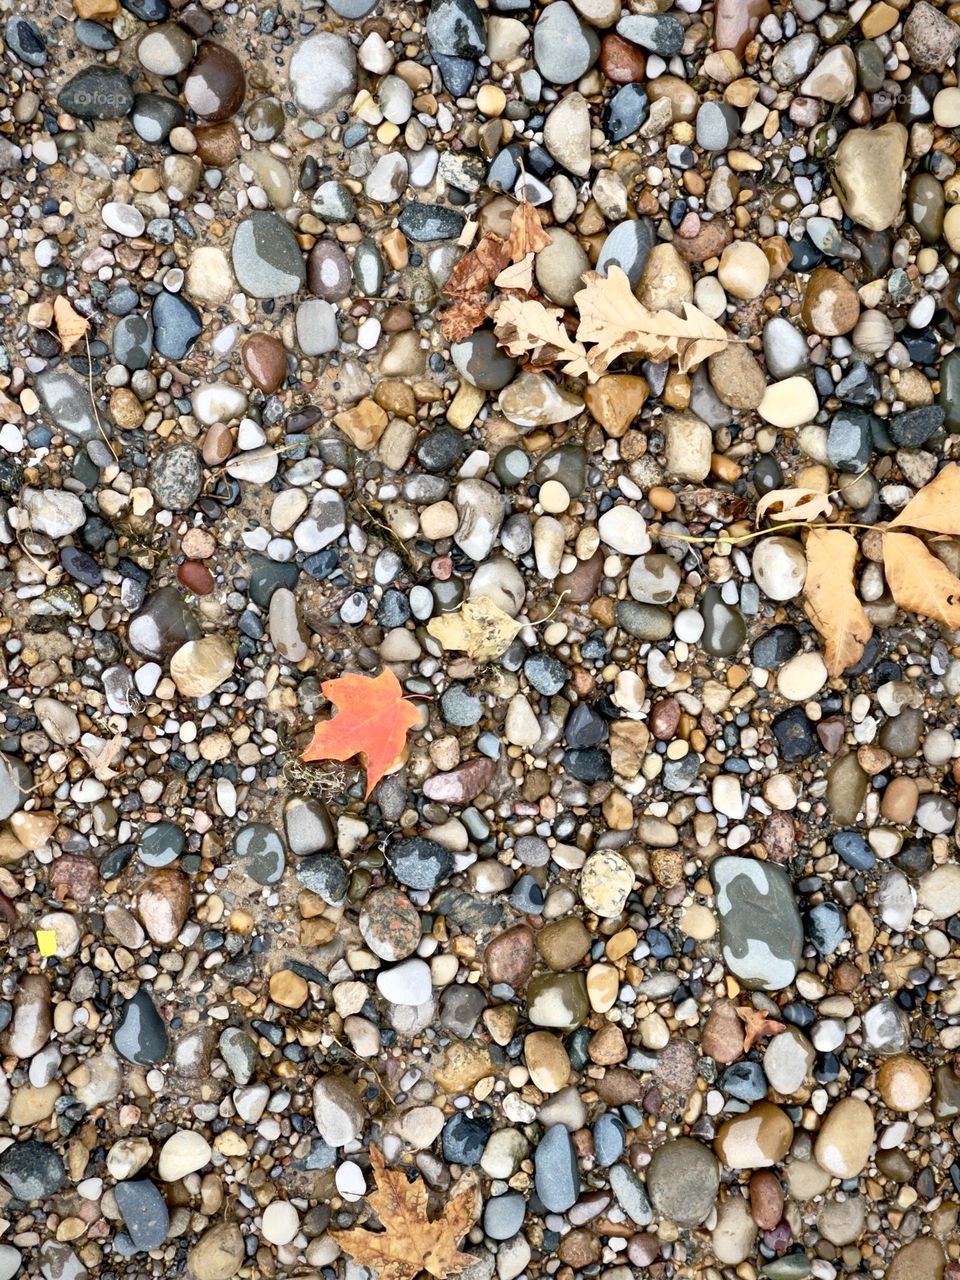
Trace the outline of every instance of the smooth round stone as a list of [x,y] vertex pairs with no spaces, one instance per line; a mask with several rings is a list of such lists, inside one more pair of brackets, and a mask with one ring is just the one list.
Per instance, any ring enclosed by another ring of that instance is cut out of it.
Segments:
[[[601,119],[601,123],[604,134],[612,142],[619,142],[637,132],[646,121],[649,115],[649,98],[644,88],[639,84],[631,82],[623,85],[604,107]],[[607,46],[608,42],[620,39],[615,36],[607,36],[602,45]],[[603,49],[600,60],[603,61]]]
[[161,1181],[168,1182],[177,1181],[203,1168],[211,1159],[212,1149],[201,1133],[188,1130],[180,1130],[169,1137],[160,1150],[158,1164],[158,1175]]
[[827,267],[817,267],[810,275],[804,294],[801,315],[808,330],[822,336],[833,337],[849,333],[854,329],[860,316],[860,300],[854,287],[842,274]]
[[463,215],[453,209],[437,204],[428,204],[415,201],[404,206],[398,218],[398,226],[406,238],[416,243],[456,239],[462,232],[465,220]]
[[292,796],[284,806],[284,830],[287,846],[294,855],[299,857],[332,850],[336,845],[336,831],[328,809],[321,801],[299,796]]
[[713,656],[731,656],[741,648],[746,638],[746,625],[739,610],[723,600],[719,588],[712,584],[704,593],[700,606],[704,626],[701,641],[703,648]]
[[137,58],[143,68],[151,74],[166,78],[176,76],[188,67],[194,55],[194,41],[183,28],[175,24],[166,24],[147,31],[141,38],[137,46]]
[[567,0],[557,0],[542,11],[533,32],[533,51],[536,67],[548,82],[560,85],[572,84],[588,71],[599,55],[600,43],[596,32],[584,23]]
[[931,1074],[920,1061],[910,1056],[903,1055],[886,1059],[881,1065],[877,1075],[877,1088],[885,1105],[895,1111],[906,1113],[919,1110],[930,1099],[933,1084]]
[[941,127],[952,129],[960,127],[960,89],[952,87],[944,89],[937,93],[933,103],[933,114],[935,123]]
[[954,863],[948,863],[933,868],[923,876],[918,887],[918,898],[921,906],[929,910],[936,919],[947,919],[960,913],[960,866]]
[[902,180],[908,137],[907,129],[901,123],[888,123],[876,129],[855,128],[845,134],[836,150],[830,180],[845,211],[852,220],[871,230],[881,231],[891,226],[899,214],[901,206]]
[[273,211],[258,211],[245,218],[236,229],[231,250],[233,269],[240,287],[252,297],[272,299],[296,293],[305,284],[306,270],[300,249],[289,225]]
[[614,918],[621,915],[635,880],[633,868],[620,854],[605,849],[593,854],[586,860],[581,871],[579,891],[586,908],[603,918]]
[[0,1177],[15,1198],[25,1202],[40,1200],[57,1193],[63,1185],[66,1176],[63,1161],[53,1146],[41,1141],[28,1139],[12,1142],[0,1155]]
[[517,362],[502,351],[492,330],[480,329],[466,339],[451,346],[451,358],[458,371],[471,385],[483,390],[501,390],[512,380],[517,368]]
[[661,1218],[675,1223],[680,1226],[696,1226],[708,1217],[716,1202],[719,1185],[720,1169],[716,1159],[709,1148],[691,1138],[681,1137],[664,1143],[654,1150],[646,1171],[646,1186],[651,1201]]
[[133,238],[141,235],[145,228],[145,220],[143,215],[135,206],[121,202],[109,201],[104,204],[101,209],[101,216],[104,223],[109,229],[124,237]]
[[[727,103],[712,101],[707,101],[702,103],[697,113],[695,125],[697,143],[706,153],[726,151],[735,141],[740,125],[740,119],[735,109]],[[746,296],[734,292],[721,277],[721,282],[734,297]],[[741,241],[736,243],[750,246],[762,254],[762,250],[751,242]],[[749,297],[756,297],[765,285],[765,282]],[[624,24],[622,19],[618,29]],[[740,287],[747,287],[741,283]]]
[[336,309],[328,302],[317,298],[306,300],[298,305],[295,321],[297,342],[304,355],[311,356],[327,354],[337,349],[339,345],[339,334]]
[[758,540],[752,556],[752,571],[757,584],[768,598],[778,601],[793,599],[802,591],[806,575],[806,559],[801,544],[792,538],[773,536]]
[[4,31],[4,42],[9,50],[13,52],[19,60],[29,66],[37,68],[44,66],[47,60],[47,50],[44,38],[37,26],[29,18],[19,15],[11,15],[7,19]]
[[306,112],[319,113],[330,110],[345,96],[355,91],[357,82],[357,66],[355,50],[347,37],[326,32],[319,32],[298,43],[289,65],[290,84],[297,104]]
[[929,1236],[922,1236],[900,1247],[886,1271],[884,1280],[942,1280],[945,1270],[945,1262],[943,1248],[939,1241]]
[[534,1158],[535,1184],[537,1195],[544,1207],[551,1213],[564,1213],[575,1203],[580,1193],[580,1180],[577,1156],[570,1134],[565,1125],[557,1123],[549,1127],[537,1146]]
[[243,861],[243,869],[257,884],[266,885],[277,883],[282,877],[285,867],[285,855],[283,842],[278,832],[270,824],[256,822],[246,824],[237,831],[232,842],[235,855]]
[[149,478],[150,487],[160,506],[167,510],[179,512],[188,510],[199,496],[203,485],[203,465],[199,453],[190,444],[178,444],[164,450],[154,459],[150,469]]
[[527,984],[526,996],[529,1020],[533,1026],[563,1030],[573,1030],[585,1021],[590,1012],[584,973],[579,972],[541,974],[533,978]]
[[185,848],[186,838],[184,831],[173,822],[162,821],[149,824],[141,834],[139,842],[139,852],[141,860],[148,867],[159,868],[167,866],[178,858]]
[[769,1040],[763,1058],[763,1069],[771,1087],[784,1096],[794,1094],[801,1090],[813,1067],[815,1054],[813,1047],[807,1039],[797,1028],[789,1027]]
[[199,312],[190,302],[179,295],[164,290],[155,296],[151,309],[151,317],[153,325],[153,344],[159,354],[171,360],[179,360],[185,357],[202,331],[202,320]]
[[718,1131],[715,1143],[716,1154],[724,1165],[733,1169],[756,1169],[769,1167],[780,1162],[789,1150],[795,1128],[785,1112],[771,1103],[761,1100],[743,1114],[725,1121]]
[[800,427],[813,420],[819,410],[819,401],[813,384],[804,377],[793,376],[769,385],[756,411],[765,421],[778,428],[789,429]]
[[433,54],[464,59],[474,59],[480,57],[486,50],[486,40],[483,17],[474,0],[432,0],[426,19],[426,33]]
[[381,970],[377,977],[377,989],[390,1004],[418,1006],[425,1004],[432,998],[432,983],[429,965],[421,959],[409,959],[390,969]]
[[765,362],[769,375],[776,380],[787,378],[798,373],[807,366],[809,359],[809,350],[802,334],[790,321],[777,315],[769,319],[763,327],[763,345]]
[[616,552],[627,555],[634,556],[648,552],[651,545],[644,518],[639,511],[624,504],[616,504],[601,515],[598,521],[598,531],[602,542]]
[[159,661],[166,661],[184,644],[201,636],[199,622],[178,591],[172,585],[160,588],[148,596],[139,612],[128,623],[128,641],[132,649],[141,656]]
[[643,603],[663,606],[670,603],[675,597],[682,581],[682,573],[675,560],[670,556],[659,553],[639,555],[631,566],[628,578],[628,588],[633,598]]
[[210,41],[204,41],[200,45],[183,89],[184,98],[195,114],[205,120],[215,123],[225,121],[238,111],[243,102],[246,86],[244,71],[239,59],[225,47]]
[[934,245],[943,233],[945,209],[945,196],[943,186],[930,173],[919,173],[912,178],[907,189],[907,218],[912,222],[924,243]]
[[589,268],[589,261],[586,254],[575,237],[561,228],[551,228],[551,244],[536,254],[535,273],[537,282],[541,290],[551,301],[565,307],[573,305],[575,295],[582,286],[582,276]]
[[390,962],[401,961],[412,955],[420,941],[422,930],[420,914],[406,895],[392,888],[386,887],[374,891],[365,900],[359,918],[359,927],[364,940],[378,958]]
[[257,388],[267,394],[271,394],[279,389],[286,377],[287,371],[286,353],[280,340],[272,335],[261,333],[250,335],[241,348],[241,359],[246,371]]
[[484,1207],[483,1228],[485,1235],[494,1240],[503,1241],[511,1239],[521,1228],[526,1213],[526,1202],[523,1196],[515,1191],[491,1197]]
[[300,1218],[296,1209],[288,1200],[274,1200],[263,1211],[261,1228],[264,1239],[275,1246],[284,1246],[291,1243],[299,1230]]
[[724,963],[739,980],[751,989],[780,990],[789,985],[796,975],[803,947],[803,929],[789,877],[781,867],[749,857],[723,856],[711,863],[710,873],[715,887]]
[[251,104],[244,117],[244,128],[255,142],[268,142],[282,135],[285,124],[285,118],[282,106],[275,98],[263,97]]
[[829,1112],[824,1119],[814,1145],[814,1156],[821,1168],[834,1177],[844,1179],[857,1177],[866,1166],[875,1137],[874,1113],[864,1101],[851,1097],[841,1099]]
[[336,303],[350,294],[352,279],[350,265],[342,249],[331,241],[318,240],[310,251],[307,261],[306,275],[307,287],[311,293],[329,303]]
[[808,702],[827,684],[828,674],[822,657],[817,651],[811,651],[793,658],[783,665],[777,675],[777,691],[787,700],[799,703]]
[[142,989],[114,1013],[115,1025],[112,1037],[113,1046],[118,1054],[127,1061],[139,1065],[152,1065],[165,1060],[169,1049],[169,1041],[166,1027],[147,991]]
[[408,888],[425,892],[432,892],[443,881],[452,875],[454,868],[453,856],[446,848],[435,841],[421,837],[407,837],[388,847],[385,853],[387,863],[395,878]]
[[761,294],[769,281],[770,265],[762,249],[752,241],[743,240],[731,242],[722,252],[717,274],[719,281],[728,294],[737,299],[752,300]]
[[121,318],[115,326],[112,337],[113,358],[127,369],[135,371],[147,368],[153,348],[153,332],[150,322],[143,316],[132,314]]

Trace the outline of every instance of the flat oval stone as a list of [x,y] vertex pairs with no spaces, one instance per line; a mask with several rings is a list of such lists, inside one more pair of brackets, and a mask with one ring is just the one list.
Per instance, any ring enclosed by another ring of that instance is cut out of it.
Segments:
[[278,832],[267,823],[253,822],[241,827],[234,836],[233,845],[236,855],[243,860],[243,870],[257,883],[263,885],[274,884],[282,878],[285,867],[285,855],[283,842]]
[[751,989],[780,990],[792,983],[797,971],[803,947],[803,928],[788,875],[782,868],[750,858],[730,855],[713,861],[710,872],[716,891],[724,962],[734,975]]
[[185,443],[176,445],[162,451],[151,464],[149,479],[150,487],[160,506],[167,510],[179,512],[188,510],[199,496],[203,483],[203,467],[200,455],[193,446]]
[[159,1247],[165,1240],[170,1227],[169,1213],[165,1200],[156,1186],[148,1179],[120,1181],[114,1188],[115,1198],[131,1240],[136,1250],[145,1252]]
[[275,336],[264,333],[257,333],[250,336],[244,343],[241,349],[241,358],[246,371],[256,386],[266,394],[271,394],[279,388],[285,379],[287,371],[286,354],[282,343]]
[[233,267],[240,287],[254,298],[275,298],[295,294],[303,285],[306,278],[306,271],[302,254],[290,226],[274,212],[259,211],[250,215],[239,224],[234,235],[231,253]]
[[682,1226],[694,1226],[705,1220],[714,1207],[719,1187],[720,1170],[717,1160],[708,1148],[692,1138],[682,1137],[665,1143],[654,1151],[646,1172],[647,1191],[654,1206],[661,1217]]
[[148,992],[142,988],[126,1003],[116,1015],[118,1020],[112,1035],[112,1043],[118,1054],[127,1061],[139,1065],[151,1065],[163,1061],[169,1051],[169,1041],[166,1027]]
[[60,109],[82,119],[121,119],[130,114],[134,104],[134,92],[132,83],[129,77],[115,68],[88,67],[74,75],[60,90],[56,101]]
[[299,43],[289,63],[290,82],[296,102],[304,111],[318,113],[330,110],[342,97],[355,91],[357,80],[357,63],[354,48],[345,36],[320,31]]
[[63,1161],[57,1151],[47,1143],[35,1140],[13,1142],[0,1155],[0,1177],[17,1199],[28,1202],[45,1198],[58,1192],[66,1179]]
[[854,1097],[848,1097],[840,1100],[825,1117],[814,1146],[814,1155],[819,1165],[832,1176],[844,1179],[858,1176],[866,1166],[875,1136],[875,1126],[873,1112],[868,1104]]
[[179,295],[163,290],[154,299],[151,309],[151,317],[153,324],[153,343],[158,353],[168,359],[179,360],[185,357],[202,331],[202,320],[199,312],[193,304]]
[[351,272],[348,260],[340,247],[330,241],[318,240],[311,250],[307,260],[307,287],[315,296],[331,303],[338,302],[349,294],[351,286]]
[[551,1213],[564,1213],[575,1203],[580,1193],[580,1179],[576,1151],[566,1126],[558,1123],[549,1127],[537,1147],[534,1158],[536,1192],[543,1206]]

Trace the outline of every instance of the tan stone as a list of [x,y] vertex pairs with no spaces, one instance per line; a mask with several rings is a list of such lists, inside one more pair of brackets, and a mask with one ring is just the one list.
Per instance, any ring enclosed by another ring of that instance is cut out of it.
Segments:
[[282,969],[271,975],[269,982],[270,997],[273,1002],[285,1008],[294,1009],[300,1008],[309,997],[309,989],[306,980],[301,976],[288,969]]
[[570,1062],[568,1054],[559,1037],[547,1031],[536,1031],[527,1035],[524,1042],[524,1059],[534,1085],[544,1093],[551,1094],[558,1092],[569,1084],[570,1072]]
[[825,1117],[815,1143],[814,1156],[822,1168],[833,1176],[844,1179],[858,1176],[866,1166],[875,1135],[873,1111],[865,1102],[851,1096],[839,1101]]
[[481,1080],[487,1076],[496,1074],[496,1068],[486,1047],[482,1044],[467,1041],[453,1043],[444,1050],[434,1077],[437,1085],[448,1093],[452,1094],[471,1089]]
[[733,1169],[752,1169],[769,1167],[778,1163],[787,1154],[793,1137],[794,1126],[785,1112],[770,1102],[763,1101],[756,1104],[747,1111],[726,1121],[719,1129],[714,1146],[717,1155],[724,1165]]
[[180,694],[185,697],[200,698],[212,693],[232,674],[236,655],[233,647],[223,636],[211,635],[182,645],[173,656],[170,662],[170,674]]
[[587,408],[595,419],[612,438],[620,438],[639,414],[649,394],[649,387],[645,379],[639,375],[619,374],[607,374],[585,389],[584,397]]
[[358,449],[369,450],[379,441],[389,421],[387,413],[372,399],[366,398],[355,405],[334,415],[334,423],[352,442]]
[[926,1103],[932,1093],[932,1079],[929,1071],[920,1061],[908,1055],[898,1055],[883,1062],[877,1074],[877,1088],[885,1105],[893,1110],[904,1113],[918,1110]]

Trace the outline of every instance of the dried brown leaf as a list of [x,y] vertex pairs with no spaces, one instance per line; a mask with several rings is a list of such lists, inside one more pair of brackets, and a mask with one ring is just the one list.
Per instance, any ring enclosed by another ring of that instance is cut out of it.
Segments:
[[511,220],[511,231],[506,243],[506,249],[510,261],[517,263],[523,260],[528,254],[538,252],[552,243],[551,237],[544,231],[540,215],[536,207],[524,199],[514,209]]
[[[932,619],[952,629],[960,628],[960,580],[937,557],[932,554],[921,540],[911,534],[897,531],[885,533],[883,540],[884,571],[891,593],[900,608]],[[921,509],[921,517],[926,518],[925,514]]]
[[96,779],[102,782],[109,782],[120,774],[112,766],[122,747],[122,736],[121,732],[115,732],[111,738],[103,742],[101,746],[95,747],[79,743],[77,749],[91,768]]
[[510,260],[506,251],[505,243],[501,237],[491,232],[484,236],[474,248],[462,256],[454,267],[444,286],[444,292],[452,298],[469,297],[487,288]]
[[601,373],[620,356],[632,353],[643,355],[652,360],[677,359],[680,371],[685,372],[699,364],[710,355],[723,350],[729,345],[731,338],[722,327],[689,303],[684,303],[684,317],[665,310],[651,311],[640,303],[634,295],[628,278],[621,268],[612,265],[606,276],[591,271],[584,276],[585,286],[574,298],[581,316],[577,336],[580,342],[596,344],[589,353],[589,364],[596,373]]
[[773,523],[786,522],[804,522],[833,517],[834,509],[827,495],[810,489],[795,488],[772,490],[763,495],[757,505],[756,514],[756,522],[758,526],[765,517]]
[[64,352],[70,351],[77,343],[81,341],[89,329],[89,321],[76,312],[66,297],[61,295],[56,298],[53,305],[54,319],[57,331]]
[[538,301],[515,296],[503,297],[491,311],[498,341],[514,357],[526,356],[534,363],[542,365],[558,363],[570,377],[586,377],[593,382],[597,377],[588,364],[586,351],[582,343],[570,338],[563,324],[560,310],[548,308]]
[[808,617],[825,642],[825,661],[829,675],[835,677],[861,659],[872,632],[872,626],[856,593],[854,582],[854,569],[858,550],[855,538],[843,530],[811,529],[806,544],[807,572],[804,588],[805,608]]
[[525,293],[529,293],[534,287],[533,273],[535,255],[530,253],[518,262],[507,266],[498,274],[494,282],[497,287],[503,289],[520,290]]
[[474,1256],[460,1252],[457,1246],[475,1222],[479,1212],[480,1202],[475,1179],[467,1175],[454,1195],[446,1203],[440,1217],[431,1222],[428,1218],[426,1189],[421,1177],[410,1183],[402,1169],[388,1168],[380,1150],[371,1144],[369,1151],[371,1165],[375,1173],[377,1189],[366,1198],[385,1229],[380,1233],[357,1228],[331,1233],[338,1245],[360,1265],[369,1268],[382,1280],[413,1280],[422,1270],[439,1280],[458,1273],[477,1262]]
[[960,463],[950,463],[928,484],[922,488],[889,525],[889,529],[909,527],[942,534],[960,534]]
[[443,309],[440,313],[441,329],[445,339],[450,343],[459,342],[470,336],[486,320],[489,301],[487,292],[483,291],[470,295],[456,298],[451,305]]
[[465,602],[460,609],[439,615],[428,622],[426,630],[441,643],[445,650],[463,650],[476,661],[483,663],[493,661],[504,653],[520,630],[522,625],[500,608],[488,596],[481,596]]

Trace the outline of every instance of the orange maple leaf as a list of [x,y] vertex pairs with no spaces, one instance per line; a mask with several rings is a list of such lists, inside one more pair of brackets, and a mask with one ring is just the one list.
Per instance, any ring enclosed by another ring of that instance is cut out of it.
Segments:
[[766,1012],[754,1008],[750,1006],[736,1008],[737,1015],[744,1022],[744,1052],[748,1052],[758,1040],[780,1033],[785,1029],[784,1024],[768,1016]]
[[327,760],[344,761],[361,754],[365,761],[367,781],[366,799],[380,780],[399,760],[404,750],[408,729],[420,719],[416,708],[404,698],[400,683],[390,669],[385,669],[379,676],[371,677],[352,673],[324,682],[321,686],[322,692],[337,709],[335,716],[316,724],[312,739],[300,757],[304,761]]
[[427,1194],[422,1178],[410,1183],[402,1169],[388,1168],[380,1150],[372,1144],[369,1149],[370,1161],[376,1177],[377,1189],[366,1198],[384,1226],[384,1232],[373,1232],[358,1228],[330,1233],[340,1247],[360,1265],[369,1268],[382,1280],[411,1280],[423,1270],[439,1280],[462,1271],[476,1262],[476,1257],[460,1252],[456,1247],[477,1219],[480,1205],[476,1180],[468,1173],[436,1221],[430,1222],[427,1215]]

